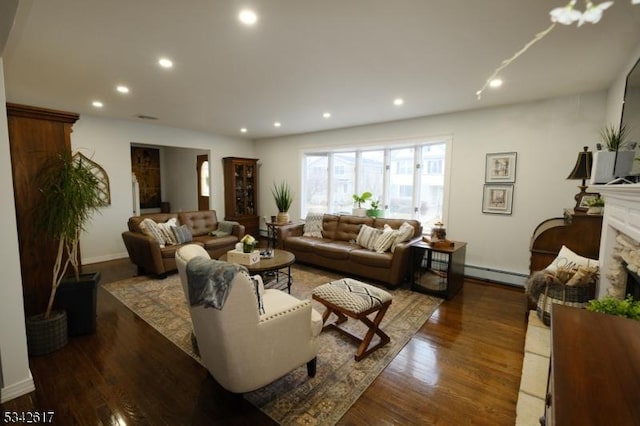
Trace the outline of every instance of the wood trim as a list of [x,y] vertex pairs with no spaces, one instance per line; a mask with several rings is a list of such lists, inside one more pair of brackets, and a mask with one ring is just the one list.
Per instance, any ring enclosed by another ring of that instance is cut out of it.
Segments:
[[11,116],[46,120],[74,124],[79,118],[79,114],[45,108],[29,106],[11,103],[6,103],[7,114]]

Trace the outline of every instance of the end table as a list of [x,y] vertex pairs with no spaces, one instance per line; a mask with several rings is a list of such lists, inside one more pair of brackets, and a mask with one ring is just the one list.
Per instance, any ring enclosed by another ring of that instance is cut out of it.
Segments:
[[444,298],[449,300],[455,296],[462,287],[464,282],[464,268],[467,242],[452,241],[453,246],[445,247],[435,247],[423,241],[419,241],[412,244],[411,249],[411,273],[410,277],[412,290]]

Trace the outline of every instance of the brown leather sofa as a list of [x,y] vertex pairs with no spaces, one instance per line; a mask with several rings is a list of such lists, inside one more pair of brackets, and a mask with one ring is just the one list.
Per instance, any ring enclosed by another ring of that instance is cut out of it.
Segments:
[[[324,214],[322,222],[322,238],[303,236],[304,224],[294,224],[277,227],[278,246],[293,253],[296,257],[296,262],[308,264],[345,273],[348,276],[357,276],[383,282],[389,287],[400,286],[409,274],[412,243],[421,239],[422,235],[422,227],[419,221],[414,220],[375,218],[346,215],[336,215]],[[398,229],[404,222],[408,222],[414,229],[414,233],[410,240],[396,245],[393,252],[376,253],[360,246],[355,243],[362,224],[381,229],[387,224],[394,229]]]
[[147,217],[158,223],[163,223],[172,218],[177,218],[178,225],[187,225],[193,237],[192,241],[184,244],[197,244],[204,247],[211,257],[217,259],[228,251],[234,249],[236,244],[244,235],[246,228],[242,225],[233,225],[231,235],[217,237],[208,234],[218,229],[218,221],[215,209],[206,211],[199,211],[172,213],[156,213],[130,217],[128,221],[128,231],[121,233],[131,261],[138,267],[138,274],[155,274],[161,277],[165,277],[167,272],[176,270],[175,253],[183,244],[161,246],[157,240],[143,233],[139,224]]

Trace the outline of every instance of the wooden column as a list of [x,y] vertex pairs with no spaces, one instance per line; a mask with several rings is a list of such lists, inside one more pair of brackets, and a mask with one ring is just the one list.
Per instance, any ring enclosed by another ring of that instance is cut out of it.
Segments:
[[13,181],[23,289],[25,314],[28,316],[44,312],[51,289],[52,273],[57,248],[57,244],[46,239],[34,230],[34,214],[41,205],[41,195],[36,184],[36,177],[45,159],[52,155],[71,148],[70,136],[73,124],[80,118],[78,114],[7,103],[8,124]]

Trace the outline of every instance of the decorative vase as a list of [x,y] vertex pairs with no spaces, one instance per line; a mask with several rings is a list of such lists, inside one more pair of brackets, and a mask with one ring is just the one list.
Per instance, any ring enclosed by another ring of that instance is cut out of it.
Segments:
[[68,333],[67,316],[64,310],[57,311],[52,311],[49,318],[45,319],[44,314],[40,314],[28,317],[25,322],[26,328],[28,352],[31,356],[44,355],[55,351],[65,346],[68,341]]
[[376,218],[380,217],[382,213],[382,210],[380,209],[370,209],[366,211],[366,216]]
[[95,332],[96,326],[97,290],[101,277],[100,272],[90,273],[80,274],[80,280],[76,282],[75,277],[71,276],[65,277],[61,282],[56,293],[54,304],[54,308],[66,311],[68,326],[68,335],[72,337],[75,336],[91,334]]
[[597,206],[593,206],[588,208],[587,213],[589,215],[601,215],[603,212],[603,207]]
[[352,215],[356,216],[365,217],[367,216],[367,209],[365,208],[353,208],[352,211]]
[[290,214],[289,216],[288,212],[279,212],[277,216],[277,224],[285,224],[290,222]]

